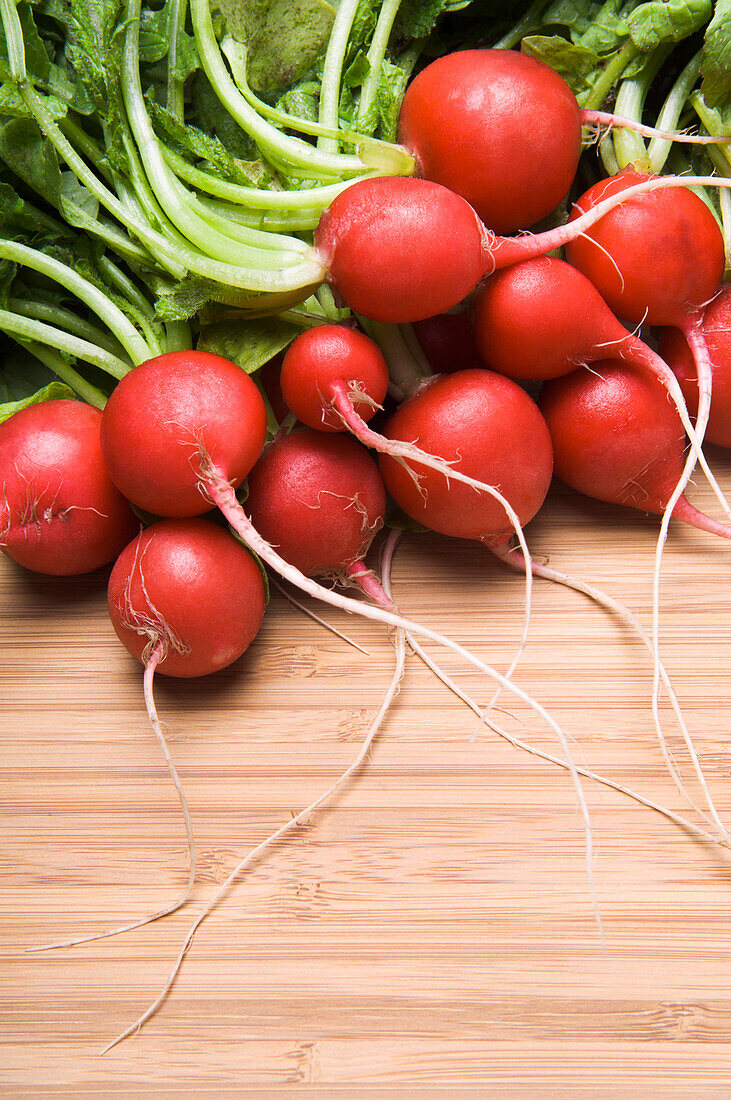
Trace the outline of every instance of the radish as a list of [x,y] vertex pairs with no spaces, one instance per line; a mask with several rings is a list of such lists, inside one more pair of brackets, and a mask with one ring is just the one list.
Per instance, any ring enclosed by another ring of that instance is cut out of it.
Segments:
[[[633,321],[677,327],[685,335],[695,362],[699,397],[695,432],[690,437],[693,445],[673,492],[666,500],[657,544],[653,582],[653,640],[657,648],[659,628],[659,598],[661,561],[671,515],[685,508],[683,492],[691,476],[706,431],[711,405],[712,374],[707,345],[703,335],[703,310],[716,293],[724,268],[724,239],[715,219],[703,202],[686,188],[648,194],[638,193],[638,187],[663,184],[663,178],[650,177],[627,170],[590,189],[576,202],[568,228],[585,222],[586,216],[616,198],[632,197],[567,246],[567,258],[583,270],[617,312]],[[659,688],[659,658],[657,652],[653,682],[653,707],[656,711]],[[731,513],[714,480],[709,479],[727,514]],[[729,179],[720,180],[722,186],[731,186]]]
[[[701,323],[701,333],[707,345],[712,377],[712,400],[705,437],[712,443],[727,448],[731,447],[731,286],[725,284],[706,308]],[[658,350],[677,376],[691,415],[697,415],[699,400],[698,380],[693,357],[686,338],[678,329],[667,328],[660,331]]]
[[57,575],[74,575],[93,571],[113,560],[139,527],[139,522],[108,475],[102,457],[100,442],[101,413],[95,408],[74,400],[59,399],[28,406],[0,424],[0,547],[17,563],[36,572]]
[[437,59],[420,72],[409,85],[403,99],[399,119],[398,139],[416,160],[418,174],[446,186],[466,199],[489,228],[502,235],[526,228],[548,215],[567,194],[577,169],[581,148],[581,119],[577,102],[567,83],[552,68],[526,54],[500,49],[459,51]]
[[[377,345],[368,337],[352,328],[341,325],[327,324],[309,329],[297,336],[285,353],[280,376],[282,396],[288,408],[308,427],[327,432],[342,432],[344,428],[342,416],[338,411],[337,398],[364,421],[370,420],[388,392],[389,376],[387,364]],[[348,396],[351,390],[355,392],[351,401]]]
[[[452,464],[453,475],[462,471],[474,478],[500,486],[502,495],[510,501],[522,526],[531,520],[542,504],[550,484],[553,465],[550,435],[536,404],[516,383],[489,370],[470,370],[437,377],[399,408],[383,428],[387,439],[407,441],[418,438],[420,447]],[[451,484],[430,469],[419,469],[417,479],[389,453],[378,457],[388,491],[409,516],[433,530],[458,538],[474,539],[489,545],[509,538],[512,533],[503,505],[460,484]]]
[[369,575],[362,562],[376,533],[383,525],[386,507],[386,493],[378,468],[366,450],[350,437],[326,434],[306,429],[280,438],[269,444],[249,475],[245,509],[255,527],[267,541],[277,547],[282,557],[306,576],[333,577],[340,580],[349,576],[355,579]]
[[385,177],[359,181],[336,198],[322,216],[315,233],[316,251],[328,272],[328,278],[353,310],[375,320],[397,322],[418,320],[450,309],[472,291],[490,264],[484,248],[485,229],[468,202],[441,185],[413,178]]
[[490,229],[503,235],[527,228],[549,215],[568,193],[580,162],[582,125],[626,127],[646,135],[711,144],[720,139],[663,132],[622,116],[594,110],[580,110],[570,86],[554,69],[527,54],[501,48],[456,51],[431,62],[414,78],[406,90],[399,115],[398,139],[415,161],[417,173],[428,180],[442,184],[466,199]]
[[[665,390],[659,382],[619,360],[608,360],[595,363],[592,370],[579,370],[546,383],[540,396],[539,405],[548,426],[553,444],[555,473],[571,487],[590,497],[662,515],[684,469],[684,433],[676,411],[667,401]],[[731,539],[731,529],[699,511],[682,495],[673,509],[673,516],[693,526]]]
[[[564,376],[583,378],[582,372],[574,374],[576,366],[605,360],[613,352],[632,363],[639,371],[657,379],[670,390],[685,424],[690,424],[682,396],[667,365],[652,350],[618,322],[593,286],[580,272],[559,259],[544,257],[522,262],[489,278],[474,305],[474,326],[476,343],[489,365],[513,378],[536,381]],[[532,562],[533,574],[580,590],[619,615],[641,636],[652,652],[652,644],[633,615],[609,596],[577,579]],[[504,542],[492,547],[497,556],[520,571],[527,567],[522,555]],[[658,670],[667,687],[692,757],[694,750],[681,713],[663,667]],[[667,754],[658,712],[654,709],[659,742],[672,772],[674,767]],[[681,428],[666,400],[662,412],[675,429]],[[639,456],[644,437],[639,432],[631,438],[635,456]],[[605,425],[608,439],[616,439],[618,428]],[[608,458],[606,475],[610,478],[618,466]],[[682,436],[681,432],[680,466],[677,472],[682,473]],[[650,468],[654,459],[650,448],[648,456]],[[570,476],[574,468],[568,463]]]
[[[615,313],[633,322],[684,327],[691,312],[703,307],[715,294],[724,271],[724,242],[716,220],[701,199],[685,186],[638,195],[605,214],[603,218],[581,235],[566,244],[566,258],[589,278]],[[624,191],[638,184],[656,182],[658,178],[626,169],[612,178],[600,181],[584,193],[574,205],[571,215],[572,222],[610,197],[620,197]]]
[[215,507],[200,491],[200,456],[231,471],[234,488],[244,480],[261,452],[266,432],[266,411],[257,387],[239,367],[222,357],[199,351],[168,352],[140,364],[114,390],[105,409],[102,422],[102,453],[115,485],[134,503],[152,514],[183,517],[199,515]]
[[[497,491],[490,480],[473,475],[472,471],[461,468],[457,450],[447,459],[437,448],[418,446],[412,440],[424,441],[418,429],[409,435],[385,436],[369,429],[359,409],[371,416],[385,396],[388,384],[388,367],[377,345],[369,338],[345,326],[319,326],[303,333],[294,340],[286,353],[281,374],[283,397],[295,416],[312,426],[334,431],[339,420],[341,430],[348,429],[365,445],[391,457],[418,496],[439,487],[440,500],[451,499],[452,481],[459,481],[470,490],[460,488],[462,505],[458,506],[455,521],[459,522],[460,508],[472,509],[481,524],[488,514],[487,526],[479,530],[486,537],[491,534],[493,523],[516,532],[525,554],[527,549],[521,527],[522,522],[508,495]],[[477,408],[487,398],[477,382],[471,390]],[[423,468],[431,472],[427,488],[421,488]],[[488,372],[474,371],[452,376],[461,378],[468,375],[487,376]],[[478,501],[480,491],[492,498],[488,503]],[[527,580],[526,616],[530,599],[530,586]],[[477,415],[490,415],[486,405]],[[526,395],[516,387],[512,387],[520,394],[519,401]],[[446,503],[446,510],[452,513],[452,504]],[[541,496],[531,516],[543,500]]]
[[[326,792],[318,797],[302,810],[289,816],[283,825],[261,842],[242,859],[219,887],[189,929],[182,947],[163,988],[151,1005],[136,1021],[106,1047],[103,1054],[134,1033],[155,1013],[166,997],[189,949],[198,928],[215,907],[241,873],[258,860],[264,851],[305,821],[343,786],[347,781],[364,763],[375,738],[397,693],[404,675],[406,651],[404,629],[398,628],[395,635],[396,664],[391,681],[354,760]],[[384,600],[392,607],[389,572],[390,558],[387,551],[383,573]]]
[[258,632],[266,606],[261,571],[250,553],[223,528],[199,517],[158,521],[144,530],[121,552],[111,572],[108,588],[108,605],[112,625],[121,642],[144,667],[143,688],[148,718],[161,748],[182,809],[189,851],[187,887],[178,899],[153,914],[111,930],[89,934],[31,949],[41,951],[71,946],[127,932],[175,912],[189,899],[195,881],[196,861],[193,831],[187,800],[169,750],[155,704],[153,689],[155,672],[181,678],[204,676],[225,668],[241,656]]
[[264,591],[261,571],[250,553],[224,529],[206,520],[186,518],[160,521],[145,529],[120,555],[110,577],[108,594],[110,615],[114,629],[124,646],[143,664],[150,681],[156,669],[168,676],[186,678],[204,676],[225,668],[239,658],[257,634],[264,612]]
[[[591,282],[577,269],[557,258],[539,257],[512,266],[491,276],[485,283],[474,304],[473,323],[476,346],[488,366],[513,378],[525,381],[541,381],[570,373],[579,366],[617,355],[654,374],[668,390],[691,440],[696,441],[680,387],[670,368],[651,348],[621,325]],[[697,449],[702,465],[721,500],[723,496],[712,475],[697,443]]]

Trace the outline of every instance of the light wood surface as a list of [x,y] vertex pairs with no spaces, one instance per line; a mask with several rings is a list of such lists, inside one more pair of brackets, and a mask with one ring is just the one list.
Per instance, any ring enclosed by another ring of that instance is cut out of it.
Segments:
[[[194,900],[171,918],[121,937],[41,956],[24,948],[143,915],[176,895],[185,880],[184,834],[176,801],[144,714],[140,670],[117,643],[106,617],[104,575],[58,581],[26,574],[4,559],[0,564],[0,704],[2,748],[2,1088],[10,1097],[275,1094],[303,1085],[312,1095],[363,1094],[584,1098],[731,1097],[731,859],[658,816],[591,782],[584,783],[597,845],[594,866],[606,945],[593,918],[585,871],[583,830],[569,776],[482,732],[463,705],[410,656],[405,682],[366,766],[333,803],[260,861],[202,926],[169,998],[143,1031],[102,1058],[100,1049],[143,1010],[162,985],[192,918],[242,854],[328,786],[352,759],[391,673],[394,653],[379,626],[331,612],[324,614],[371,651],[366,659],[274,596],[260,636],[238,665],[204,682],[158,681],[157,700],[191,804],[201,862]],[[531,641],[517,677],[571,734],[577,760],[690,816],[666,772],[653,733],[649,707],[650,669],[644,648],[619,622],[575,593],[537,582]],[[719,806],[731,822],[730,546],[696,531],[673,529],[663,583],[663,651]],[[521,630],[522,582],[477,546],[409,534],[395,558],[395,592],[403,610],[463,642],[501,670],[508,666]],[[528,533],[535,553],[606,588],[649,620],[651,567],[657,521],[557,491]],[[553,752],[555,738],[525,706],[503,697],[506,728]],[[482,702],[492,694],[486,681],[447,653],[442,663]],[[676,758],[690,780],[688,761],[666,707],[662,711]],[[731,493],[731,457],[709,452],[724,484]],[[714,508],[700,482],[692,499]]]

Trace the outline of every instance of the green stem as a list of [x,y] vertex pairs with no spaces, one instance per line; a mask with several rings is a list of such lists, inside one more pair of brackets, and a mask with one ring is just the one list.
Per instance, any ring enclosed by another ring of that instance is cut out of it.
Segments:
[[[615,110],[616,114],[641,123],[645,100],[650,86],[660,67],[673,48],[664,45],[657,48],[647,59],[640,74],[635,79],[622,81],[615,101]],[[649,167],[647,148],[643,139],[638,133],[623,127],[616,127],[612,133],[617,163],[621,169],[632,163],[641,170]]]
[[298,263],[303,254],[309,251],[308,246],[296,238],[270,235],[240,227],[237,232],[227,232],[225,219],[211,216],[184,187],[165,163],[145,106],[140,80],[139,53],[139,28],[140,0],[129,0],[126,10],[127,19],[121,78],[123,99],[133,135],[147,176],[155,196],[171,220],[187,239],[213,259],[225,262],[235,249],[238,264],[256,269],[277,269]]
[[171,0],[171,4],[169,16],[168,35],[169,46],[167,62],[167,81],[166,104],[168,111],[178,119],[184,122],[184,80],[181,76],[178,63],[178,57],[180,42],[180,37],[184,31],[187,8],[187,0]]
[[[693,92],[689,97],[689,101],[707,132],[713,136],[725,136],[728,132],[728,127],[724,125],[723,121],[717,112],[707,106],[701,93]],[[717,149],[722,155],[724,166],[724,176],[731,170],[731,148],[727,145],[719,145]]]
[[[337,129],[339,121],[340,87],[349,38],[355,16],[357,11],[359,0],[341,0],[338,8],[329,39],[324,61],[319,103],[319,121],[321,125]],[[320,136],[317,143],[318,149],[333,153],[338,152],[339,142],[335,139]]]
[[192,335],[189,323],[185,321],[172,321],[165,324],[165,352],[180,351],[192,349]]
[[123,350],[120,344],[107,333],[63,307],[43,301],[11,298],[9,302],[10,310],[17,315],[60,326],[74,335],[97,345],[115,356]]
[[16,242],[0,239],[0,257],[30,268],[44,275],[63,286],[93,310],[114,334],[135,363],[149,358],[149,349],[127,317],[113,302],[90,282],[59,261],[39,251]]
[[111,286],[134,306],[144,316],[149,319],[154,319],[155,314],[154,307],[128,276],[110,259],[106,256],[101,256],[98,261],[99,266]]
[[35,320],[23,317],[6,310],[0,310],[0,329],[17,339],[40,342],[65,353],[84,360],[98,367],[117,379],[124,377],[131,368],[130,364],[106,352],[98,346],[64,331]]
[[18,342],[54,373],[59,378],[78,394],[85,402],[101,410],[105,407],[107,399],[105,394],[86,380],[55,351],[51,348],[33,341],[19,340]]
[[296,130],[311,136],[331,138],[340,144],[353,145],[364,164],[384,165],[382,170],[391,174],[411,174],[414,169],[413,157],[402,147],[341,126],[332,127],[291,115],[268,104],[256,96],[249,86],[246,70],[246,52],[244,47],[228,35],[221,43],[221,49],[228,61],[236,84],[241,93],[258,115],[273,122],[277,127]]
[[[689,95],[698,78],[700,70],[702,51],[699,51],[688,63],[681,72],[670,91],[657,118],[656,125],[657,129],[668,131],[675,130]],[[651,138],[648,151],[652,173],[659,174],[662,170],[672,147],[671,141],[659,138]]]
[[405,396],[426,377],[433,373],[430,368],[425,374],[420,363],[411,352],[398,325],[374,321],[358,316],[358,320],[369,336],[377,343],[383,354],[388,366],[391,381]]
[[535,0],[515,26],[494,44],[492,48],[512,49],[519,44],[522,38],[540,28],[542,22],[541,17],[543,10],[548,6],[548,0]]
[[[368,74],[362,85],[355,122],[356,128],[362,127],[366,122],[375,103],[384,59],[394,20],[400,6],[401,0],[384,0],[376,25],[371,43],[366,56],[369,66]],[[546,0],[539,0],[541,4]]]
[[586,99],[581,102],[581,106],[590,109],[600,109],[603,105],[605,100],[624,71],[640,52],[638,48],[632,41],[628,41],[621,49],[611,56],[593,89]]
[[279,211],[253,210],[238,206],[232,208],[229,204],[213,198],[202,196],[198,200],[202,207],[218,218],[219,222],[223,220],[231,226],[240,225],[261,232],[277,233],[281,231],[298,232],[315,229],[323,212],[320,208],[302,208],[298,210],[283,210]]

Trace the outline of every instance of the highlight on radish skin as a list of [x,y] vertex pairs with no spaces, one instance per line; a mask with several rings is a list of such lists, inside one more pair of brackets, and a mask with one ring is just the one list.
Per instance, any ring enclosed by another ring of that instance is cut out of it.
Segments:
[[21,410],[0,424],[0,547],[17,563],[36,572],[54,575],[76,575],[92,571],[112,561],[139,528],[139,521],[110,479],[103,460],[100,445],[101,414],[96,408],[75,400],[58,399],[41,402]]

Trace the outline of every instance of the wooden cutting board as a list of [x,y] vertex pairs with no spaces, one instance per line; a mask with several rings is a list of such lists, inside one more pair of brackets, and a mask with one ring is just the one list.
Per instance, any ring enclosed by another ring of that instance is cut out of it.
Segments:
[[[2,747],[2,1082],[10,1097],[268,1094],[305,1084],[315,1096],[357,1092],[419,1097],[427,1087],[447,1095],[588,1098],[731,1096],[731,864],[727,854],[607,788],[584,782],[594,833],[594,873],[605,943],[593,915],[587,881],[583,827],[569,775],[476,728],[471,712],[411,656],[400,695],[363,770],[331,804],[260,860],[203,924],[169,997],[141,1033],[100,1058],[101,1048],[138,1016],[163,984],[190,921],[242,855],[328,786],[353,758],[391,674],[394,651],[379,626],[326,610],[324,615],[370,651],[366,658],[274,595],[260,636],[238,665],[204,682],[158,681],[157,701],[191,804],[201,864],[194,899],[178,914],[126,935],[47,954],[26,954],[24,949],[80,931],[102,930],[152,911],[174,897],[185,881],[184,837],[178,806],[144,713],[140,670],[118,644],[106,619],[103,574],[61,581],[31,575],[0,562],[0,703]],[[517,676],[571,735],[575,760],[699,821],[673,786],[655,740],[649,706],[651,669],[643,646],[618,620],[575,593],[540,582],[536,586],[531,639]],[[663,652],[720,811],[731,822],[730,546],[698,532],[674,528],[665,561],[662,592]],[[522,582],[477,546],[408,534],[396,556],[393,587],[404,611],[463,642],[501,670],[509,664],[521,631]],[[636,610],[648,626],[656,520],[584,500],[560,488],[528,532],[534,553],[599,585]],[[501,720],[510,733],[556,753],[555,735],[522,702],[503,695]],[[483,704],[492,694],[487,681],[447,653],[443,665]],[[697,798],[688,757],[666,704],[661,710],[672,753]],[[723,484],[731,493],[731,457],[710,452]],[[701,482],[692,499],[720,514]]]

